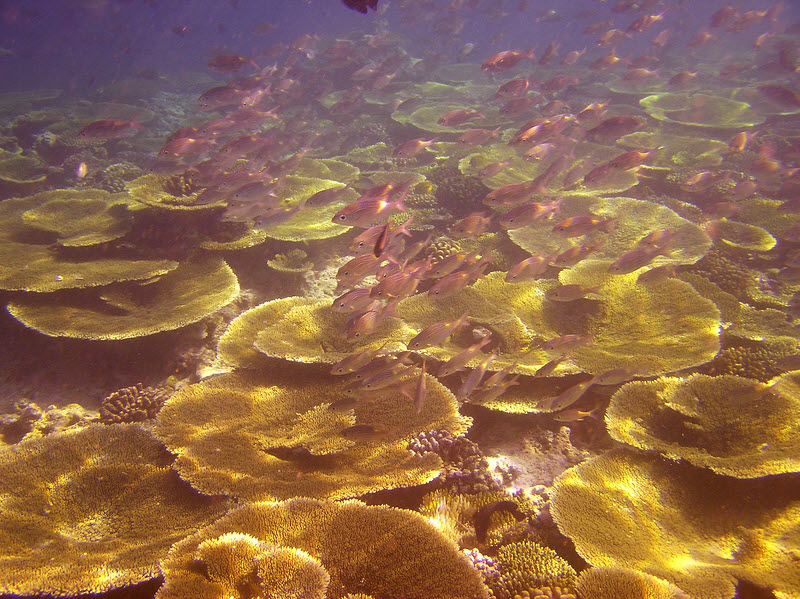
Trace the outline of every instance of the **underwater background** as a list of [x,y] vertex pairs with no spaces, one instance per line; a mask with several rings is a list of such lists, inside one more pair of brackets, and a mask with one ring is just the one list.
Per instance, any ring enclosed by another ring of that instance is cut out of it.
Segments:
[[372,599],[769,599],[800,599],[800,26],[798,3],[658,0],[227,0],[98,0],[31,2],[0,0],[0,441],[0,597]]

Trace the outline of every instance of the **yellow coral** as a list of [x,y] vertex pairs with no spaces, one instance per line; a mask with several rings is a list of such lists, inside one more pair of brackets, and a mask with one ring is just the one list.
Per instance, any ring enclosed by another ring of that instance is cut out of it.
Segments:
[[800,471],[800,438],[791,431],[800,429],[800,373],[790,373],[773,380],[770,386],[755,380],[729,375],[717,377],[694,375],[686,379],[663,377],[654,381],[640,381],[629,383],[614,394],[606,414],[609,434],[618,441],[643,449],[656,450],[673,459],[681,459],[726,475],[745,478]]
[[226,503],[200,495],[180,480],[170,466],[173,459],[152,436],[137,425],[97,425],[20,443],[13,451],[0,451],[0,594],[70,596],[99,593],[147,580],[158,575],[157,564],[174,542],[226,512]]
[[[421,516],[411,511],[381,506],[368,506],[356,501],[334,503],[303,499],[293,499],[285,502],[246,504],[210,526],[176,544],[162,564],[165,582],[156,595],[157,599],[221,598],[220,588],[198,569],[194,560],[199,547],[208,539],[217,539],[229,534],[247,535],[248,547],[274,546],[279,553],[266,552],[265,556],[275,555],[275,569],[261,562],[264,558],[256,557],[257,569],[251,579],[256,588],[263,587],[260,577],[268,573],[274,581],[282,575],[295,583],[305,571],[311,598],[318,599],[323,576],[316,564],[320,564],[330,577],[330,597],[358,597],[366,595],[378,598],[407,599],[487,599],[487,593],[477,572],[452,542],[443,536]],[[252,596],[254,588],[240,587],[235,592],[224,596],[239,599]],[[267,594],[271,597],[295,597],[295,595]],[[291,575],[293,568],[298,578]]]
[[88,291],[82,296],[68,299],[57,294],[38,296],[17,297],[7,306],[12,316],[28,327],[50,336],[100,340],[133,338],[179,328],[194,323],[231,302],[239,292],[238,280],[232,270],[220,259],[211,257],[183,263],[176,271],[158,280],[137,286],[129,284],[96,291]]
[[754,126],[764,122],[764,118],[751,109],[749,103],[730,100],[726,98],[696,93],[660,93],[643,98],[639,102],[650,116],[658,120],[689,126],[693,126],[736,129]]
[[[323,374],[315,368],[284,363],[281,367],[262,373],[222,375],[179,390],[164,406],[157,417],[156,433],[179,458],[177,467],[182,476],[204,492],[229,494],[252,500],[302,496],[322,498],[345,498],[383,489],[415,485],[430,481],[440,473],[442,462],[434,453],[416,457],[407,450],[408,441],[420,432],[445,429],[456,435],[465,432],[471,420],[458,414],[456,400],[447,389],[430,376],[427,382],[427,398],[420,412],[398,390],[377,395],[356,403],[352,409],[340,410],[335,404],[345,396],[346,381]],[[352,437],[347,433],[353,426],[366,427],[373,433]]]
[[501,546],[497,555],[501,573],[499,577],[487,581],[496,599],[513,599],[527,592],[532,597],[539,595],[536,590],[545,587],[559,589],[561,593],[570,593],[574,594],[577,580],[577,575],[574,569],[553,550],[532,541],[522,541]]
[[738,581],[746,581],[793,597],[800,593],[800,570],[789,565],[800,552],[797,524],[800,520],[800,488],[792,477],[778,476],[749,480],[726,477],[686,464],[679,464],[650,455],[613,451],[568,470],[555,481],[550,510],[560,530],[573,541],[579,554],[594,566],[633,568],[669,581],[693,597],[733,598]]

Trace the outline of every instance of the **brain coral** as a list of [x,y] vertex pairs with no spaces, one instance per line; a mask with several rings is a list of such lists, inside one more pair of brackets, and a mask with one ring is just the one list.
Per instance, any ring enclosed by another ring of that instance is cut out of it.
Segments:
[[[454,544],[421,516],[411,511],[381,506],[368,506],[356,501],[333,503],[300,498],[278,503],[258,503],[246,505],[175,545],[162,564],[165,582],[156,595],[157,599],[245,599],[254,595],[298,599],[325,597],[337,599],[367,595],[376,599],[487,599],[487,592],[477,572]],[[277,575],[305,569],[308,594],[259,594],[267,574],[274,580]],[[237,548],[234,554],[207,551],[209,539],[214,546],[224,541]],[[231,587],[228,580],[239,577],[251,584]],[[231,572],[224,585],[217,582],[224,572]],[[326,595],[324,589],[325,574],[329,577]],[[274,555],[270,563],[264,559]]]
[[407,450],[408,442],[421,431],[441,428],[457,435],[465,432],[472,420],[458,414],[455,397],[432,377],[428,377],[426,402],[420,412],[398,391],[380,394],[357,402],[352,409],[342,410],[336,405],[345,395],[346,380],[321,373],[318,369],[284,362],[280,367],[259,373],[222,375],[185,388],[175,393],[159,412],[155,432],[178,457],[176,466],[182,477],[204,492],[229,494],[251,500],[285,498],[300,496],[323,498],[347,498],[378,490],[426,483],[440,474],[442,459],[431,453],[418,457]]
[[671,459],[684,459],[695,465],[709,468],[718,473],[741,478],[748,478],[800,471],[800,372],[792,372],[778,377],[767,384],[751,379],[728,375],[716,377],[693,375],[687,379],[666,377],[651,381],[638,381],[627,384],[614,394],[606,413],[609,434],[618,441],[643,449],[657,450]]
[[0,594],[69,596],[102,592],[147,580],[158,575],[157,563],[173,543],[226,512],[227,503],[198,494],[169,467],[173,459],[151,435],[137,425],[95,425],[24,442],[0,455]]
[[759,479],[739,479],[723,476],[683,463],[675,463],[655,456],[621,451],[612,451],[569,470],[556,480],[551,501],[551,512],[560,530],[573,541],[579,554],[593,566],[633,568],[669,581],[693,597],[713,599],[732,599],[738,581],[746,581],[776,591],[782,597],[796,597],[800,592],[800,570],[796,566],[800,556],[800,486],[794,476],[776,476]]

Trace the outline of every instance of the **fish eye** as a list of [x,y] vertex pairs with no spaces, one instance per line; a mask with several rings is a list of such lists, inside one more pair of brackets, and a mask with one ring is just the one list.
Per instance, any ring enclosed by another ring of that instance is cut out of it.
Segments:
[[345,216],[347,215],[340,215],[339,220],[341,221],[345,221],[347,217]]

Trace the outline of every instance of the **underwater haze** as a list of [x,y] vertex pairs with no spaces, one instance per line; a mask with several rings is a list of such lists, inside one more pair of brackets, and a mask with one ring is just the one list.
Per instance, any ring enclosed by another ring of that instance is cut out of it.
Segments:
[[800,599],[800,4],[791,1],[655,0],[244,0],[175,2],[170,0],[0,1],[0,547],[0,599],[29,597],[151,599]]

